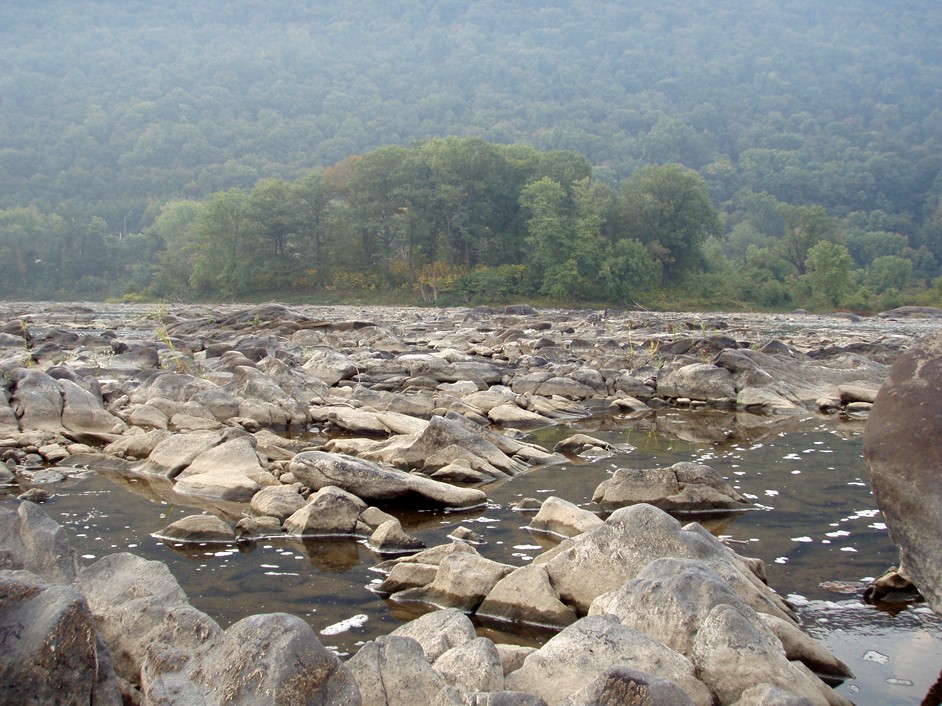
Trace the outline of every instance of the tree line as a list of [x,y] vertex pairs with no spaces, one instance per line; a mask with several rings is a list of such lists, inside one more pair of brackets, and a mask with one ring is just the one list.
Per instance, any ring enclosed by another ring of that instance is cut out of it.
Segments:
[[152,224],[139,233],[115,236],[100,217],[84,216],[68,205],[49,213],[28,206],[0,209],[0,297],[83,297],[211,299],[274,296],[339,300],[357,295],[450,305],[533,299],[569,304],[592,302],[625,307],[670,305],[779,308],[798,306],[874,310],[908,303],[936,303],[942,292],[937,252],[930,244],[942,242],[942,207],[933,212],[917,239],[893,230],[893,219],[854,213],[839,219],[822,206],[786,203],[765,192],[743,192],[732,225],[712,202],[708,184],[696,171],[675,163],[642,166],[617,184],[598,177],[586,156],[569,150],[542,152],[530,146],[493,144],[479,138],[450,137],[372,150],[292,180],[261,179],[250,188],[232,187],[199,199],[174,199],[159,208]]

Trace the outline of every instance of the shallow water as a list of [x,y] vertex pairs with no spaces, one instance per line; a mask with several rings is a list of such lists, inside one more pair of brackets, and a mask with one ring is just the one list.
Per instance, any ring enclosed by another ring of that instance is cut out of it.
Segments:
[[[765,560],[770,585],[799,607],[805,626],[856,674],[837,689],[858,704],[919,704],[942,669],[942,621],[924,606],[905,607],[894,613],[863,604],[856,589],[895,563],[897,557],[870,492],[861,450],[862,423],[815,416],[770,420],[749,415],[663,410],[654,417],[586,420],[574,425],[541,429],[528,437],[547,448],[578,430],[618,445],[616,455],[597,459],[571,458],[567,464],[537,468],[508,482],[488,487],[489,506],[466,512],[426,512],[401,515],[405,528],[431,545],[446,542],[449,531],[462,524],[485,537],[479,552],[495,560],[522,566],[557,540],[524,529],[529,517],[509,509],[519,498],[555,495],[580,505],[590,502],[594,488],[618,466],[659,467],[693,459],[715,467],[759,508],[726,520],[703,522],[738,552]],[[352,538],[315,541],[269,540],[238,548],[219,545],[185,549],[168,545],[150,536],[174,520],[194,512],[177,500],[153,499],[158,491],[142,480],[113,480],[103,475],[90,474],[55,486],[45,511],[69,529],[73,544],[86,563],[116,551],[129,551],[167,563],[196,606],[225,626],[252,613],[283,611],[302,616],[319,632],[322,642],[343,656],[354,653],[362,643],[390,631],[421,609],[384,601],[367,589],[381,577],[370,568],[383,559]],[[534,633],[512,637],[522,643],[539,644],[547,635]],[[510,636],[482,628],[493,639],[508,640]]]

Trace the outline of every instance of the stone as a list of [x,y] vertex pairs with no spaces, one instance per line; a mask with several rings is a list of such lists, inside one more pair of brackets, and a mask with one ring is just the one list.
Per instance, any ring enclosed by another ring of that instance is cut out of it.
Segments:
[[415,706],[419,704],[433,704],[440,693],[447,685],[443,677],[434,670],[427,660],[421,646],[412,638],[392,634],[367,643],[345,665],[358,687],[363,706]]
[[284,521],[285,533],[301,536],[334,535],[352,535],[356,533],[358,519],[361,512],[367,508],[367,503],[354,495],[336,486],[324,486],[309,497],[306,503]]
[[600,518],[590,511],[555,496],[549,496],[543,501],[538,512],[531,521],[528,527],[531,531],[544,532],[565,537],[572,537],[605,524]]
[[693,652],[700,678],[712,689],[722,703],[732,703],[738,700],[743,692],[755,685],[766,683],[797,694],[820,706],[847,702],[809,672],[788,661],[780,644],[774,637],[759,630],[729,604],[718,604],[709,613],[699,628],[693,646]]
[[420,602],[443,608],[455,608],[469,613],[474,612],[498,582],[502,578],[512,571],[513,567],[490,560],[475,554],[452,554],[441,561],[434,581],[426,587],[405,590],[392,595],[390,599],[401,602]]
[[182,649],[170,642],[153,646],[142,671],[142,689],[144,703],[197,703],[212,706],[237,703],[249,706],[275,704],[349,704],[357,706],[361,703],[359,691],[352,675],[336,656],[322,645],[309,625],[298,617],[282,613],[252,615],[235,623],[226,630],[211,637],[194,649]]
[[72,587],[50,583],[27,571],[0,571],[0,702],[25,706],[44,706],[48,704],[89,704],[93,706],[121,706],[122,698],[108,648],[98,636],[94,620],[85,598]]
[[371,503],[386,504],[418,504],[422,506],[429,504],[448,507],[468,507],[483,504],[487,497],[482,491],[457,487],[400,471],[396,469],[341,454],[333,454],[317,451],[299,453],[289,464],[289,470],[301,483],[316,490],[327,485],[336,485]]
[[749,564],[696,523],[684,527],[668,514],[646,503],[616,510],[603,524],[562,544],[547,558],[535,560],[545,567],[563,602],[573,607],[581,614],[588,612],[592,601],[600,595],[616,589],[634,577],[653,560],[668,557],[695,559],[702,561],[721,576],[741,598],[755,610],[776,615],[786,620],[794,619],[792,612],[753,572]]
[[599,439],[583,434],[575,434],[556,443],[553,450],[562,453],[579,454],[584,452],[588,449],[598,448],[601,449],[609,449],[613,445],[603,440]]
[[605,671],[580,690],[570,696],[563,702],[563,706],[693,706],[691,699],[680,687],[670,680],[652,676],[625,667],[617,667]]
[[190,605],[184,592],[165,564],[126,553],[108,555],[82,570],[74,585],[85,595],[99,631],[111,650],[116,673],[132,685],[137,685],[148,648],[155,643],[171,644],[182,650],[194,650],[222,631],[216,622]]
[[487,692],[500,691],[503,687],[504,679],[502,663],[494,643],[486,638],[480,637],[447,650],[432,665],[448,684],[461,688],[469,692]]
[[123,432],[127,427],[123,421],[104,409],[101,399],[69,379],[59,379],[58,384],[62,394],[61,424],[76,440],[107,440]]
[[430,564],[418,563],[404,563],[395,564],[390,572],[381,583],[369,586],[375,593],[385,596],[411,588],[417,588],[426,586],[432,583],[438,570],[438,566]]
[[173,434],[158,443],[148,457],[138,468],[138,472],[166,477],[172,479],[200,455],[222,442],[223,434],[215,431],[180,434]]
[[425,614],[414,620],[395,629],[390,635],[411,638],[419,644],[428,663],[433,663],[447,651],[474,640],[477,636],[471,620],[461,611],[453,609],[442,609]]
[[938,420],[942,412],[942,403],[938,391],[942,385],[942,334],[935,333],[920,340],[896,360],[869,413],[864,433],[864,452],[875,497],[889,529],[890,535],[900,552],[902,572],[910,578],[936,612],[942,614],[942,465],[942,446],[939,442]]
[[564,627],[575,621],[577,616],[574,610],[560,601],[558,592],[554,589],[544,568],[538,565],[530,565],[518,568],[500,580],[487,595],[475,613],[478,617],[518,624],[529,624],[555,628]]
[[743,691],[739,699],[731,706],[812,706],[812,702],[808,699],[772,685],[766,684],[758,684]]
[[671,398],[686,398],[711,402],[735,400],[737,396],[733,376],[728,370],[711,364],[701,363],[686,364],[667,364],[660,372],[657,383],[657,394],[662,397]]
[[49,517],[34,503],[25,500],[14,510],[0,506],[0,570],[26,570],[52,583],[70,584],[75,580],[79,569],[78,556],[69,544],[66,530]]
[[421,540],[408,534],[402,529],[400,521],[394,517],[382,523],[370,536],[367,545],[372,549],[380,553],[389,554],[408,552],[414,552],[425,548],[425,544]]
[[58,432],[63,430],[61,419],[63,405],[61,389],[56,380],[40,370],[17,368],[12,373],[11,377],[13,386],[11,404],[22,430],[36,430]]
[[233,543],[237,539],[232,527],[220,518],[213,515],[191,515],[183,518],[172,523],[157,533],[157,537],[175,542],[188,543]]
[[611,478],[604,481],[596,488],[592,498],[604,511],[610,511],[638,503],[647,503],[666,511],[674,513],[709,512],[737,512],[753,507],[723,479],[716,470],[706,465],[689,462],[680,462],[666,469],[617,469]]
[[260,464],[255,449],[255,441],[251,435],[245,434],[228,440],[201,453],[195,458],[176,476],[174,488],[178,493],[234,501],[250,501],[260,487],[254,478],[266,472]]
[[505,688],[534,694],[544,699],[550,706],[563,703],[566,698],[584,688],[609,669],[621,667],[668,679],[677,684],[697,706],[713,706],[713,697],[709,688],[697,678],[694,666],[689,660],[632,628],[624,626],[614,616],[593,616],[577,621],[552,638],[542,647],[528,656],[522,667],[505,677]]
[[282,522],[305,505],[306,500],[298,491],[298,487],[282,485],[262,488],[251,498],[250,505],[251,512],[257,516],[265,516],[276,517]]
[[139,430],[135,433],[126,433],[118,439],[108,444],[102,451],[106,454],[122,458],[141,459],[148,457],[159,443],[171,437],[172,433],[164,429],[153,429],[146,432]]

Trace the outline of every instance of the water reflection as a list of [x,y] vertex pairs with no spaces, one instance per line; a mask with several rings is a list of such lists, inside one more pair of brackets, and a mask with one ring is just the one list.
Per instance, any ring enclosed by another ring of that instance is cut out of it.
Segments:
[[[531,515],[512,510],[515,503],[528,496],[541,501],[552,494],[590,508],[594,488],[620,467],[665,467],[680,461],[698,461],[716,468],[758,510],[703,523],[738,552],[765,560],[770,585],[800,607],[804,622],[858,676],[839,688],[857,704],[918,703],[935,682],[942,654],[939,620],[923,606],[908,607],[895,616],[866,605],[852,594],[898,560],[869,489],[861,448],[862,423],[808,415],[769,418],[743,413],[667,410],[644,418],[604,417],[533,431],[527,438],[551,450],[556,442],[576,432],[588,433],[616,446],[614,455],[591,459],[571,456],[566,464],[536,468],[511,480],[487,486],[488,506],[466,511],[396,512],[406,530],[430,546],[443,543],[454,529],[464,525],[487,540],[478,550],[489,559],[522,566],[560,539],[526,530]],[[318,632],[334,626],[320,639],[340,654],[351,654],[362,644],[429,610],[421,605],[387,602],[367,589],[381,577],[370,569],[383,559],[352,538],[306,539],[270,538],[244,546],[206,546],[186,549],[154,539],[151,534],[185,515],[204,510],[235,520],[243,506],[201,502],[173,493],[167,482],[108,474],[70,480],[54,488],[45,510],[67,527],[84,562],[126,549],[167,563],[195,605],[225,626],[254,612],[285,611],[304,617]],[[502,625],[480,625],[481,632],[496,639],[537,644],[547,636],[533,631],[514,636]],[[887,664],[872,663],[873,652],[889,657]]]

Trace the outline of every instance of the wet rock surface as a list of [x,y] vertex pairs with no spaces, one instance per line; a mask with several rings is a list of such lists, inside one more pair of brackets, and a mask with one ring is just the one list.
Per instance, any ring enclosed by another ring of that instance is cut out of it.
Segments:
[[[916,319],[874,321],[796,315],[706,317],[702,315],[533,310],[435,310],[304,307],[177,306],[172,312],[96,305],[74,318],[58,316],[56,306],[6,306],[6,319],[30,334],[19,348],[3,349],[4,394],[0,410],[1,481],[49,493],[73,474],[99,469],[173,502],[181,499],[204,510],[166,536],[179,543],[235,542],[273,536],[356,536],[378,553],[414,552],[421,547],[386,510],[471,507],[487,503],[487,483],[507,483],[537,466],[613,454],[610,444],[578,434],[553,449],[521,441],[513,428],[530,429],[609,415],[648,415],[656,407],[737,410],[737,424],[769,425],[805,409],[865,417],[891,364],[932,322]],[[269,702],[284,697],[335,703],[413,703],[418,689],[432,703],[604,703],[618,696],[707,704],[775,698],[841,703],[808,668],[841,676],[840,666],[796,625],[793,609],[766,586],[761,565],[737,555],[698,525],[683,526],[649,502],[675,513],[741,509],[744,500],[701,467],[626,468],[596,494],[597,510],[550,497],[531,520],[533,529],[567,539],[523,567],[492,561],[461,540],[378,565],[387,576],[375,589],[394,603],[459,609],[429,613],[544,626],[561,632],[543,647],[519,655],[468,632],[429,651],[426,637],[397,634],[367,644],[345,665],[325,651],[306,623],[285,615],[256,616],[225,629],[189,605],[170,573],[122,554],[83,568],[53,527],[44,527],[34,505],[1,516],[3,575],[28,569],[86,602],[99,643],[89,702],[106,704],[118,688],[125,701],[177,703],[259,694]],[[670,582],[714,586],[722,601],[677,604],[662,624],[629,619],[623,607],[648,591],[684,592]],[[671,430],[679,439],[719,440],[731,432],[692,423]],[[667,573],[664,561],[694,562],[696,567]],[[221,664],[259,667],[223,674]],[[710,628],[690,637],[691,620]],[[719,678],[735,668],[738,682]],[[649,478],[655,469],[672,478]]]

